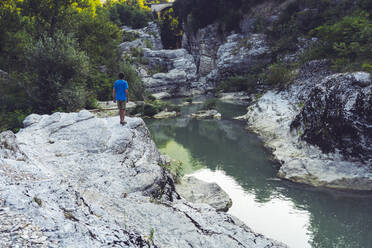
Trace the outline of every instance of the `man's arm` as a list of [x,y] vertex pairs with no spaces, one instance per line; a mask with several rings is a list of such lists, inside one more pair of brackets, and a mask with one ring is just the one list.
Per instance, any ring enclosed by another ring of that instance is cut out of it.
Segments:
[[116,91],[114,87],[113,89],[112,95],[113,97],[113,101],[115,104],[116,100]]
[[127,101],[128,103],[129,101],[129,94],[128,89],[125,90]]

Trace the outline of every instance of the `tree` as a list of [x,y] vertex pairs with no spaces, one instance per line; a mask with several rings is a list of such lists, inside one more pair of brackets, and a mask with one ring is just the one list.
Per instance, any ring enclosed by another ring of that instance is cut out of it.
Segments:
[[85,85],[89,72],[89,60],[86,54],[79,49],[76,40],[71,35],[67,35],[60,31],[56,31],[54,37],[42,36],[27,53],[27,66],[24,73],[20,75],[19,80],[26,91],[27,97],[31,100],[33,109],[40,113],[49,113],[59,108],[64,110],[71,111],[84,107],[86,102],[87,96],[85,89]]
[[94,13],[96,7],[100,5],[99,0],[57,0],[59,1],[51,0],[19,0],[17,3],[18,7],[22,10],[22,15],[30,18],[34,18],[38,26],[39,32],[38,34],[42,33],[44,30],[48,30],[49,35],[53,35],[58,27],[58,24],[62,22],[67,16],[69,8],[76,8],[80,10],[85,9],[90,9]]

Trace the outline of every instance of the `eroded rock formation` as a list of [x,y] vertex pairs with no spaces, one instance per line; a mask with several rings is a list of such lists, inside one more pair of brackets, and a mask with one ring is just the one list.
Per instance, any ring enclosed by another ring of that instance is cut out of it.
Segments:
[[5,247],[111,247],[277,247],[285,246],[255,233],[237,219],[225,213],[218,213],[210,206],[203,204],[194,204],[181,199],[175,191],[172,177],[158,164],[161,160],[160,156],[142,119],[136,118],[127,118],[127,123],[124,127],[120,125],[118,117],[98,119],[86,110],[76,113],[55,113],[51,115],[29,115],[24,122],[25,128],[20,130],[16,135],[11,132],[1,133],[0,142],[0,244]]
[[372,171],[370,159],[371,121],[370,117],[371,101],[371,82],[367,73],[356,73],[334,74],[327,70],[328,66],[326,60],[309,62],[299,71],[299,75],[294,83],[287,90],[280,92],[270,91],[263,95],[256,104],[250,107],[248,113],[244,117],[248,122],[249,127],[258,133],[265,139],[265,143],[272,149],[275,156],[282,164],[278,176],[297,182],[338,189],[372,190]]

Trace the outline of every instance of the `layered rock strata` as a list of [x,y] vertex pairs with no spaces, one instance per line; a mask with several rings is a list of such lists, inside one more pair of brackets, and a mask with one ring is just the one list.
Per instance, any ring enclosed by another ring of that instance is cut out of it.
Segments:
[[143,81],[148,91],[152,93],[156,93],[165,92],[174,96],[186,96],[192,94],[191,89],[193,87],[193,83],[198,80],[197,71],[193,58],[185,49],[169,50],[160,50],[156,51],[149,49],[143,49],[144,55],[148,62],[149,68],[163,68],[166,72],[157,73],[147,77],[143,77]]

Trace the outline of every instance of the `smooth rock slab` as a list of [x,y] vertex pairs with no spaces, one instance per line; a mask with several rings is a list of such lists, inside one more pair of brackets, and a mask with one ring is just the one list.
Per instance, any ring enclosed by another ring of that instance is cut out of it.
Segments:
[[[27,242],[15,241],[6,237],[0,241],[4,247],[11,247],[16,244],[26,246],[36,241],[51,247],[209,247],[283,247],[286,246],[255,233],[237,219],[225,213],[220,213],[205,204],[195,204],[179,198],[170,175],[157,164],[164,162],[155,146],[150,134],[142,119],[128,117],[126,126],[119,125],[119,117],[97,118],[91,113],[85,110],[78,113],[55,113],[51,115],[29,115],[24,122],[26,128],[22,129],[15,135],[10,132],[3,134],[6,145],[0,147],[0,229],[5,229],[5,234],[9,233],[9,215],[20,219],[19,223],[31,224],[22,234]],[[24,160],[17,160],[17,154],[22,154]],[[2,218],[4,212],[6,217]]]
[[232,200],[224,190],[219,186],[215,183],[208,183],[191,176],[185,178],[181,180],[180,184],[176,184],[176,190],[182,197],[191,202],[196,203],[204,203],[209,205],[219,211],[227,212],[232,205]]

